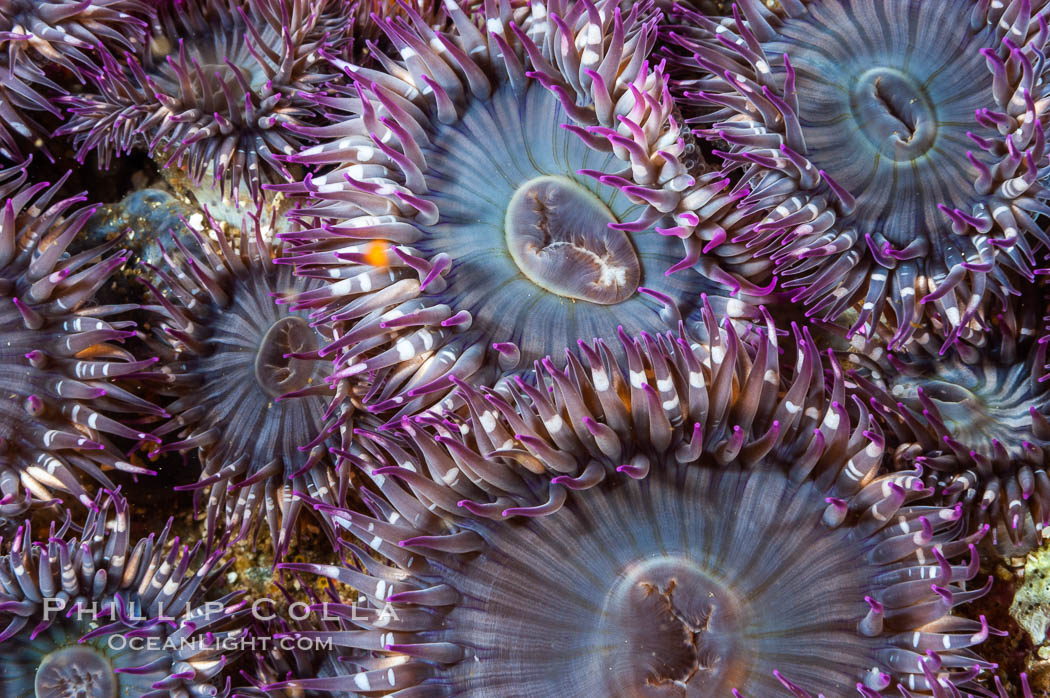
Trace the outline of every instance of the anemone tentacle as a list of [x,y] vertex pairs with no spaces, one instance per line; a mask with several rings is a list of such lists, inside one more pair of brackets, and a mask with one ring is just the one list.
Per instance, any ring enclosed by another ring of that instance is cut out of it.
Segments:
[[1001,3],[838,0],[785,2],[772,11],[756,0],[740,0],[729,18],[708,17],[678,5],[667,33],[676,96],[700,137],[728,145],[721,152],[744,210],[761,219],[731,240],[765,263],[812,313],[832,322],[857,305],[860,311],[851,330],[873,336],[885,313],[897,324],[892,344],[900,347],[931,314],[952,331],[967,327],[989,298],[1006,299],[1016,288],[1004,269],[1032,279],[1035,249],[1050,242],[1038,219],[1049,212],[1047,125],[1050,115],[1050,76],[1045,58],[1049,37],[1046,0],[1010,0]]
[[104,486],[114,487],[105,471],[115,469],[138,474],[153,474],[150,470],[133,464],[109,441],[111,436],[146,442],[158,440],[135,425],[143,417],[163,417],[164,411],[121,386],[118,381],[150,374],[156,358],[138,360],[120,344],[136,334],[134,321],[118,319],[135,305],[91,305],[94,294],[127,259],[125,251],[108,254],[119,244],[120,238],[71,256],[65,251],[94,211],[93,207],[74,208],[84,196],[56,199],[69,173],[54,184],[30,183],[25,164],[0,171],[0,337],[0,390],[4,398],[0,404],[0,516],[12,516],[24,512],[32,498],[49,501],[57,493],[68,493],[87,506],[93,500],[78,476],[80,472]]
[[689,233],[700,227],[725,238],[737,200],[722,193],[728,182],[721,176],[692,177],[682,159],[687,155],[662,67],[648,60],[657,33],[652,3],[556,1],[527,7],[489,1],[472,19],[455,2],[445,3],[456,31],[435,31],[407,6],[408,20],[388,19],[381,24],[400,58],[376,54],[383,70],[342,65],[355,85],[318,99],[325,107],[350,117],[304,132],[321,142],[290,159],[329,171],[276,189],[312,198],[297,214],[305,229],[283,236],[294,244],[287,258],[299,274],[329,280],[327,287],[286,301],[312,311],[316,320],[347,324],[347,332],[324,352],[337,355],[337,377],[374,373],[376,388],[368,403],[374,411],[406,415],[435,404],[448,394],[454,378],[490,383],[503,373],[529,364],[581,337],[611,336],[619,325],[634,333],[698,319],[699,299],[706,292],[723,313],[746,317],[752,310],[745,299],[726,299],[731,291],[687,269],[705,266],[703,248]]
[[346,48],[341,53],[341,57],[357,66],[373,68],[381,67],[375,56],[390,48],[381,25],[386,19],[398,16],[406,16],[403,7],[407,6],[418,15],[426,25],[434,29],[447,30],[450,20],[448,15],[443,10],[443,3],[436,0],[402,0],[396,4],[383,0],[361,0],[354,3],[351,9],[352,28],[348,32],[349,38]]
[[132,544],[128,504],[118,492],[99,493],[81,528],[76,530],[68,519],[60,528],[52,524],[47,541],[34,541],[27,521],[0,557],[0,649],[5,659],[0,665],[0,694],[7,696],[37,696],[41,698],[131,696],[149,698],[229,695],[230,678],[222,676],[244,631],[245,608],[237,602],[238,591],[213,599],[207,594],[222,579],[227,568],[218,552],[204,557],[201,544],[180,546],[177,536],[169,542],[172,519],[162,531]]
[[5,35],[3,40],[11,42],[13,67],[29,62],[41,70],[54,63],[82,80],[100,67],[95,53],[100,47],[112,50],[140,50],[144,45],[150,7],[139,0],[91,0],[87,2],[66,0],[5,0],[0,10],[0,29]]
[[79,161],[96,149],[107,169],[113,155],[144,145],[155,159],[182,167],[198,182],[208,175],[224,196],[228,191],[235,199],[243,187],[254,202],[263,198],[262,185],[294,178],[282,158],[298,151],[305,141],[292,127],[302,126],[319,116],[317,105],[309,96],[334,75],[325,67],[324,52],[338,52],[345,42],[351,4],[334,0],[191,0],[161,5],[151,29],[149,46],[143,51],[126,53],[123,63],[108,56],[94,91],[67,99],[73,116],[58,134],[76,136]]
[[[955,686],[937,683],[937,673],[939,669],[935,659],[927,658],[923,660],[923,671],[933,688],[932,698],[974,698],[973,694],[960,692]],[[994,693],[981,690],[978,696],[991,696],[995,698],[1035,698],[1026,673],[1021,673],[1016,680],[1015,688],[1020,690],[1020,693],[1010,693],[997,675],[994,679]],[[906,698],[915,698],[915,694],[902,687],[901,694]]]
[[45,111],[56,117],[61,117],[61,111],[54,99],[67,93],[55,74],[56,70],[66,70],[83,83],[86,77],[99,72],[101,59],[110,50],[139,50],[144,44],[150,8],[138,0],[5,0],[0,6],[0,70],[5,78],[0,83],[0,154],[12,160],[20,159],[20,148],[15,135],[29,140],[40,139],[46,143],[47,130],[26,112]]
[[[287,619],[276,613],[268,614],[274,616],[252,626],[253,637],[259,640],[264,650],[255,652],[253,672],[242,671],[242,676],[250,686],[237,688],[234,695],[238,698],[301,698],[302,692],[291,688],[286,691],[269,687],[289,677],[310,676],[318,680],[326,679],[331,683],[344,682],[356,672],[352,662],[342,657],[342,642],[327,642],[330,637],[355,636],[359,631],[347,617],[346,610],[353,608],[353,603],[341,598],[331,585],[322,590],[314,589],[300,574],[294,573],[312,609],[317,614],[304,617],[296,610],[294,619]],[[360,695],[357,691],[337,691],[336,695],[354,698]],[[284,601],[295,603],[290,595]]]
[[[1021,673],[1018,680],[1022,694],[1021,698],[1034,698],[1034,696],[1026,673]],[[1000,698],[1008,698],[1008,695],[1001,680],[997,676],[994,683]]]
[[1009,308],[993,317],[989,330],[945,343],[945,335],[952,331],[935,323],[918,332],[902,350],[885,350],[890,332],[882,328],[882,338],[854,342],[854,350],[840,355],[842,363],[851,367],[849,378],[887,428],[895,453],[894,464],[905,470],[920,464],[926,471],[928,484],[937,487],[948,503],[963,502],[974,525],[991,524],[993,543],[1012,554],[1024,553],[1039,544],[1039,535],[1050,522],[1050,477],[1046,471],[1050,458],[1050,367],[1047,355],[1050,332],[1050,294],[1045,282],[1031,288]]
[[162,320],[155,329],[156,347],[163,360],[159,371],[166,379],[161,391],[177,398],[166,408],[173,417],[154,432],[170,440],[157,451],[198,451],[204,465],[198,482],[185,488],[207,495],[206,526],[210,546],[221,525],[242,536],[266,519],[278,558],[286,551],[301,505],[299,492],[329,504],[347,487],[346,472],[329,453],[332,447],[345,446],[355,415],[351,381],[328,383],[324,379],[331,371],[330,362],[320,360],[316,350],[333,339],[328,327],[313,328],[303,315],[273,302],[276,295],[311,291],[319,283],[293,276],[289,267],[273,264],[283,246],[265,241],[270,232],[258,217],[245,219],[245,229],[228,232],[208,215],[202,231],[186,225],[195,244],[185,245],[174,235],[175,250],[164,254],[164,266],[152,270],[163,291],[151,282],[145,282],[157,304],[150,308]]
[[741,341],[727,320],[721,328],[707,307],[709,342],[694,343],[682,335],[620,335],[625,359],[617,361],[605,342],[581,343],[562,368],[543,360],[533,384],[519,379],[499,393],[459,383],[466,411],[403,419],[399,432],[358,430],[357,451],[347,455],[381,493],[363,490],[369,514],[340,509],[332,514],[361,544],[352,543],[360,568],[287,562],[282,569],[319,574],[359,590],[352,633],[311,633],[361,651],[352,657],[358,673],[339,678],[292,677],[267,688],[425,696],[780,695],[787,690],[875,696],[896,686],[923,696],[935,692],[925,661],[937,662],[934,681],[966,690],[991,665],[970,651],[991,633],[987,623],[953,616],[951,609],[985,593],[989,587],[967,585],[978,574],[977,534],[963,538],[960,509],[927,505],[920,470],[879,475],[884,438],[863,404],[846,393],[844,376],[833,367],[827,383],[817,347],[805,331],[794,328],[799,350],[793,365],[781,362],[772,321],[755,347]]

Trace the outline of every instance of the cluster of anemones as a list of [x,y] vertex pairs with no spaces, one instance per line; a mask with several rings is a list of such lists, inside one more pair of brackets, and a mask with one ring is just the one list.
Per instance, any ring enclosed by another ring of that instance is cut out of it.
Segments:
[[975,546],[983,532],[966,536],[961,508],[929,505],[920,470],[880,475],[884,438],[863,403],[847,394],[841,371],[826,383],[819,351],[806,333],[795,330],[799,356],[782,362],[772,322],[756,347],[741,341],[728,322],[720,329],[707,309],[713,338],[699,344],[680,334],[620,336],[624,358],[616,360],[605,342],[581,343],[562,370],[545,360],[531,383],[520,379],[499,392],[459,385],[466,411],[406,419],[395,432],[359,432],[361,450],[351,459],[379,492],[364,495],[370,513],[333,509],[330,514],[354,537],[358,568],[290,562],[281,568],[323,575],[358,590],[357,603],[342,616],[360,631],[299,630],[292,635],[333,640],[355,650],[337,676],[292,676],[265,689],[476,695],[657,695],[666,690],[699,695],[845,695],[855,689],[867,697],[898,686],[910,695],[966,690],[990,665],[966,649],[985,641],[989,624],[951,615],[953,608],[985,593],[991,584],[970,585],[978,570]]
[[[677,690],[771,696],[779,691],[950,696],[973,690],[990,665],[966,649],[985,641],[989,624],[950,616],[951,608],[988,590],[966,584],[978,571],[973,547],[988,527],[1010,518],[991,505],[975,515],[961,479],[947,484],[936,409],[919,408],[933,431],[908,433],[908,404],[889,403],[860,369],[847,376],[833,363],[828,384],[813,340],[798,330],[794,368],[780,367],[775,327],[749,329],[747,341],[714,317],[756,318],[753,309],[724,295],[803,286],[795,298],[831,321],[852,312],[852,335],[896,323],[884,340],[902,354],[932,341],[914,328],[925,319],[940,326],[937,350],[970,341],[1000,322],[984,300],[1010,294],[1030,275],[1043,233],[1031,220],[1043,207],[1044,137],[1039,52],[1047,39],[1044,19],[1021,3],[975,8],[959,55],[972,49],[991,69],[961,106],[941,78],[923,81],[897,64],[898,37],[869,37],[872,68],[850,106],[871,141],[898,138],[897,155],[946,185],[921,190],[947,226],[893,194],[897,166],[879,154],[871,181],[814,169],[834,134],[816,130],[795,84],[818,79],[807,59],[828,49],[815,31],[809,44],[798,38],[815,5],[799,1],[771,11],[750,1],[724,20],[676,11],[691,26],[668,29],[668,37],[694,54],[667,66],[651,62],[655,8],[584,2],[487,6],[474,18],[449,3],[454,30],[434,29],[416,13],[380,24],[398,56],[375,55],[383,70],[343,64],[353,85],[319,101],[351,116],[303,133],[321,141],[290,160],[322,172],[278,189],[310,199],[295,215],[303,229],[285,235],[297,274],[326,283],[283,300],[338,336],[319,353],[336,359],[331,382],[368,377],[372,390],[354,407],[392,418],[386,431],[356,430],[352,447],[338,451],[380,490],[359,493],[370,514],[317,502],[317,509],[394,565],[378,564],[355,545],[360,569],[301,562],[283,569],[326,575],[359,591],[357,631],[319,629],[295,632],[358,650],[322,678],[307,679],[312,660],[280,661],[295,676],[257,689],[496,695]],[[948,170],[967,99],[994,105],[978,111],[968,204],[943,193],[961,170]],[[718,175],[692,176],[679,123],[684,111],[727,165]],[[1027,498],[1041,486],[1041,469],[1026,465],[1003,485]],[[920,31],[941,15],[900,10],[909,27]],[[808,48],[778,64],[765,56],[794,42]],[[883,431],[885,424],[897,467],[883,472]],[[835,14],[829,1],[825,24],[850,21],[855,8]],[[666,245],[675,238],[685,243],[686,258],[677,262]],[[835,151],[844,167],[863,168],[864,158]],[[717,312],[702,318],[700,295],[708,292]],[[930,90],[926,102],[907,101],[917,83]],[[1013,345],[1001,348],[1004,363],[1020,355]],[[812,563],[793,544],[816,546]]]
[[143,415],[157,417],[165,412],[118,384],[117,379],[135,377],[150,371],[156,359],[137,360],[121,344],[135,335],[135,323],[125,319],[128,306],[90,304],[95,293],[127,259],[125,252],[113,251],[119,239],[70,255],[67,250],[95,209],[77,206],[84,197],[58,198],[66,177],[55,183],[29,183],[25,164],[0,171],[0,386],[0,493],[0,517],[23,513],[33,498],[44,502],[63,492],[89,505],[92,499],[78,475],[82,474],[109,488],[114,486],[105,471],[114,469],[141,475],[151,471],[130,462],[110,440],[110,436],[145,442],[158,439],[121,416]]
[[[1050,243],[1038,216],[1047,215],[1047,0],[963,3],[875,0],[741,0],[726,17],[626,0],[561,0],[379,7],[328,0],[0,1],[11,79],[0,88],[0,156],[34,133],[23,112],[53,107],[52,69],[89,83],[62,101],[74,115],[59,131],[107,164],[132,148],[260,205],[268,189],[300,199],[288,221],[246,214],[239,228],[203,215],[176,231],[141,277],[150,305],[91,305],[93,297],[128,255],[75,244],[91,213],[16,167],[0,172],[0,328],[0,464],[0,532],[35,501],[70,495],[88,508],[34,543],[29,522],[0,548],[1,693],[16,695],[228,695],[234,674],[222,640],[255,635],[331,641],[338,650],[260,653],[242,695],[711,695],[984,696],[995,666],[975,651],[996,630],[954,610],[987,593],[976,551],[985,534],[1002,550],[1029,549],[1050,518],[1047,291],[1033,276]],[[202,466],[180,485],[206,500],[203,541],[181,548],[166,529],[130,547],[128,506],[107,470],[150,473],[127,454],[191,453]],[[248,625],[233,595],[212,599],[230,543],[268,529],[282,581],[295,577],[321,619]],[[853,340],[824,358],[806,327],[778,327],[756,300],[782,292]],[[313,509],[341,564],[289,558],[301,509]],[[177,641],[178,648],[112,651],[113,637]],[[308,587],[311,574],[351,587],[356,596]],[[918,34],[937,49],[913,56]],[[371,33],[350,36],[368,12]],[[148,337],[125,317],[147,317]]]
[[[121,236],[94,248],[77,243],[95,207],[78,207],[83,195],[61,198],[66,176],[54,184],[30,182],[25,164],[0,171],[0,382],[0,516],[3,520],[0,542],[0,692],[6,696],[165,696],[218,695],[229,688],[229,678],[222,676],[226,659],[233,657],[221,640],[239,637],[239,612],[229,606],[234,596],[205,600],[206,591],[224,575],[217,553],[205,555],[201,544],[179,549],[177,538],[169,550],[169,529],[130,545],[128,503],[113,487],[112,471],[152,475],[152,471],[134,463],[117,447],[161,441],[141,423],[168,417],[167,412],[139,396],[136,383],[156,380],[157,356],[137,361],[127,346],[141,337],[128,317],[137,305],[94,305],[94,295],[127,260],[127,252],[115,251]],[[44,541],[35,541],[28,518],[12,536],[10,522],[20,515],[43,514],[34,503],[57,503],[57,498],[78,503],[74,510],[50,507],[53,522]],[[105,490],[91,495],[92,483]]]
[[[289,267],[272,263],[281,246],[263,240],[268,231],[260,221],[248,219],[243,230],[228,231],[207,217],[208,227],[174,236],[174,248],[144,281],[157,305],[95,305],[96,293],[127,260],[127,252],[115,251],[122,235],[94,248],[78,243],[95,207],[78,207],[84,196],[59,198],[66,181],[31,184],[26,164],[0,171],[0,297],[8,302],[0,314],[0,388],[0,537],[0,648],[6,660],[0,668],[0,694],[15,696],[178,696],[226,694],[231,680],[225,664],[237,654],[241,612],[228,607],[232,598],[204,599],[205,590],[224,574],[219,557],[235,539],[266,518],[279,556],[286,550],[303,498],[331,504],[348,485],[331,452],[345,446],[353,410],[343,408],[344,395],[323,379],[329,369],[315,351],[333,337],[275,301],[275,296],[309,290],[319,282],[293,276]],[[198,449],[205,467],[193,489],[208,492],[207,539],[191,547],[167,546],[170,527],[130,548],[127,503],[119,494],[91,495],[92,479],[108,493],[115,489],[111,471],[153,474],[120,451],[162,441],[169,442],[153,451]],[[87,523],[75,528],[79,516],[56,505],[47,513],[67,520],[42,543],[33,543],[29,521],[11,538],[11,523],[37,503],[56,503],[60,497],[87,507]],[[146,310],[155,338],[147,339],[127,317]],[[137,360],[129,349],[144,342],[158,355]],[[140,396],[146,390],[157,401],[173,396],[162,409]]]

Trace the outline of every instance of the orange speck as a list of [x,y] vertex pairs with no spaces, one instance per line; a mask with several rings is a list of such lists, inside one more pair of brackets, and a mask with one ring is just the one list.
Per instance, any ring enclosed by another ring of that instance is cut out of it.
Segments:
[[375,240],[369,243],[364,254],[365,261],[369,264],[376,267],[387,267],[387,253],[389,246],[387,242],[379,240]]

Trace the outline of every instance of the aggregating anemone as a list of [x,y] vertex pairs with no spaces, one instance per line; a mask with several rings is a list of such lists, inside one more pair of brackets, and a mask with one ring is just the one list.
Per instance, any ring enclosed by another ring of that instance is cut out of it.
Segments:
[[1050,689],[1041,648],[1013,635],[1009,572],[1050,520],[1047,284],[1046,163],[1048,0],[739,0],[645,0],[405,0],[0,0],[0,309],[0,413],[0,697],[233,696],[634,696],[1032,698]]
[[563,371],[545,361],[534,386],[520,379],[506,396],[461,384],[469,416],[405,418],[399,434],[360,433],[367,454],[353,459],[381,493],[364,497],[371,513],[336,511],[337,521],[385,561],[377,562],[357,546],[359,568],[286,562],[284,569],[320,574],[358,589],[354,633],[311,633],[360,650],[357,674],[339,679],[291,678],[272,687],[327,691],[355,689],[382,694],[499,696],[682,695],[879,695],[888,688],[926,696],[967,689],[991,665],[968,650],[988,637],[989,624],[952,615],[953,608],[985,593],[989,585],[970,584],[979,571],[975,547],[983,532],[964,537],[960,509],[928,505],[918,471],[879,475],[884,437],[860,402],[853,421],[841,372],[826,385],[818,350],[803,332],[794,366],[780,363],[773,331],[754,349],[740,342],[729,324],[720,329],[707,311],[713,341],[695,346],[682,336],[621,335],[626,361],[614,362],[605,343],[581,344]]
[[944,351],[944,330],[933,325],[918,332],[904,350],[888,351],[878,342],[857,342],[859,350],[844,357],[856,368],[849,375],[886,425],[895,451],[895,464],[900,468],[924,467],[929,483],[937,487],[949,502],[964,501],[975,522],[992,524],[992,539],[1019,553],[1030,549],[1040,542],[1038,535],[1050,521],[1050,479],[1045,471],[1050,455],[1050,393],[1047,352],[1050,300],[1044,284],[1034,287],[1007,310],[995,316],[987,336],[976,333],[968,341],[956,340]]
[[325,50],[337,51],[344,42],[350,4],[334,0],[189,0],[160,2],[145,50],[125,53],[123,62],[108,56],[93,91],[68,99],[73,117],[58,133],[76,135],[80,159],[97,149],[106,168],[112,157],[138,146],[146,147],[155,160],[185,168],[195,181],[205,179],[236,200],[242,193],[255,202],[262,198],[262,184],[293,177],[281,158],[297,151],[304,141],[292,127],[304,125],[319,116],[318,104],[311,97],[330,76],[321,57]]
[[108,487],[114,487],[106,472],[115,469],[143,475],[151,471],[131,463],[109,439],[114,436],[140,442],[156,439],[134,422],[145,416],[163,415],[163,411],[120,385],[117,380],[150,372],[154,359],[137,360],[121,343],[135,335],[134,322],[121,318],[131,306],[91,305],[96,290],[127,260],[123,252],[112,252],[120,238],[71,256],[65,252],[92,213],[92,207],[77,207],[84,197],[57,198],[65,177],[54,184],[29,182],[24,164],[0,171],[0,337],[0,389],[5,397],[0,403],[0,515],[8,517],[23,513],[32,499],[47,500],[65,493],[87,505],[92,501],[80,474]]
[[11,698],[117,697],[158,698],[229,695],[229,679],[222,674],[233,653],[226,650],[243,632],[245,610],[236,607],[237,592],[210,599],[207,594],[225,570],[218,554],[202,557],[200,544],[180,547],[177,536],[167,547],[170,526],[131,545],[127,503],[118,492],[99,496],[78,533],[68,521],[60,527],[53,526],[46,541],[34,541],[27,523],[0,557],[0,645],[5,660],[0,664],[0,695]]
[[67,72],[83,83],[87,76],[99,71],[102,52],[119,49],[136,50],[144,45],[148,7],[137,0],[7,0],[0,5],[0,69],[5,77],[0,83],[0,156],[19,161],[22,149],[15,136],[38,141],[37,146],[46,146],[47,130],[28,113],[46,111],[56,118],[61,116],[61,110],[54,100],[67,92],[58,73]]
[[679,6],[666,38],[681,51],[673,53],[676,96],[703,138],[722,142],[727,171],[734,173],[744,210],[762,217],[731,240],[766,262],[811,314],[833,321],[855,305],[860,309],[852,330],[872,335],[884,314],[896,325],[892,344],[901,346],[927,317],[936,317],[951,339],[979,313],[983,300],[1006,297],[1018,287],[1007,271],[1030,281],[1036,264],[1034,250],[1050,242],[1038,218],[1047,213],[1047,40],[1046,3],[1041,0],[1014,0],[998,3],[838,0],[789,0],[772,11],[756,0],[742,0],[734,6],[732,18],[711,18]]
[[[696,322],[702,293],[723,313],[747,315],[747,303],[688,268],[704,265],[702,248],[689,231],[734,226],[734,198],[723,195],[724,177],[694,178],[682,163],[684,148],[662,67],[647,60],[656,37],[656,14],[651,3],[557,2],[528,7],[490,1],[471,18],[456,3],[446,3],[455,31],[435,31],[406,5],[407,19],[386,19],[381,26],[400,57],[374,54],[383,70],[344,65],[353,86],[319,101],[331,110],[350,114],[321,128],[298,129],[321,142],[290,159],[325,172],[276,189],[311,198],[296,214],[305,229],[282,236],[292,243],[287,259],[299,274],[328,280],[327,286],[286,300],[319,320],[346,324],[346,332],[323,352],[337,355],[337,377],[373,374],[375,389],[367,401],[372,411],[404,415],[432,405],[448,393],[454,378],[485,382],[569,346],[579,337],[612,336],[619,325],[632,332]],[[758,294],[764,289],[737,285],[743,293]]]
[[173,235],[174,247],[165,257],[165,266],[152,269],[164,291],[146,280],[157,305],[156,349],[163,359],[159,371],[165,378],[161,391],[176,398],[166,408],[173,417],[154,432],[168,441],[157,452],[197,450],[204,465],[198,482],[189,487],[207,496],[206,525],[210,546],[220,525],[229,527],[239,538],[265,519],[277,554],[285,552],[301,506],[299,493],[330,503],[346,485],[344,472],[341,477],[328,450],[342,445],[354,415],[351,382],[327,383],[330,363],[319,359],[317,349],[333,339],[325,327],[314,329],[302,314],[273,302],[276,295],[309,292],[319,282],[293,276],[290,268],[272,263],[282,248],[263,239],[272,233],[258,218],[245,218],[244,230],[223,231],[223,226],[208,217],[202,229],[188,228],[196,244],[192,249]]

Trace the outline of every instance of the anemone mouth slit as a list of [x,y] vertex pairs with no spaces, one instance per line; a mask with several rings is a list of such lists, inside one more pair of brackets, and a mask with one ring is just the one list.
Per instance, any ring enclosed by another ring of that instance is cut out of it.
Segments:
[[110,662],[91,647],[83,646],[71,646],[57,649],[46,656],[41,663],[36,674],[34,686],[35,698],[117,698],[117,682]]
[[921,85],[905,72],[890,67],[876,67],[862,74],[852,87],[850,95],[850,108],[859,130],[878,152],[896,162],[909,162],[920,158],[932,148],[936,140],[938,129],[936,108]]
[[538,286],[556,295],[603,305],[614,305],[627,300],[634,294],[640,282],[641,265],[636,251],[627,233],[608,226],[619,222],[614,214],[593,194],[566,177],[549,175],[529,179],[517,188],[507,208],[505,219],[506,243],[512,259],[524,275]]
[[255,362],[255,377],[262,389],[273,398],[306,387],[313,375],[315,365],[313,361],[301,359],[287,355],[315,352],[319,346],[316,333],[305,319],[293,316],[281,318],[271,326],[261,340]]

